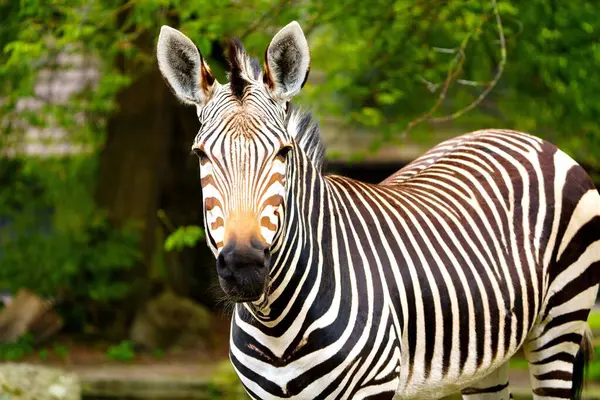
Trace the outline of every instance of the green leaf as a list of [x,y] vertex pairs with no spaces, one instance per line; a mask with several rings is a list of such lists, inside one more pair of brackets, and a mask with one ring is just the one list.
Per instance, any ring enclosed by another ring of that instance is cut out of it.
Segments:
[[170,251],[180,251],[187,247],[194,247],[200,240],[204,238],[204,231],[201,227],[197,226],[189,225],[191,226],[184,226],[177,228],[177,230],[173,232],[166,238],[164,246],[165,250]]

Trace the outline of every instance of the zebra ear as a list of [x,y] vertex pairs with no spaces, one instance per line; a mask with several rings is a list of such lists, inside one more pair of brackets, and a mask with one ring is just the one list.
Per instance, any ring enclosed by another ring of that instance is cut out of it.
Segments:
[[299,92],[307,80],[310,68],[310,54],[308,44],[300,25],[294,20],[278,32],[273,38],[266,51],[265,60],[266,65],[265,80],[269,88],[274,99],[280,101],[288,101]]
[[190,39],[179,31],[167,26],[162,26],[157,45],[157,58],[160,71],[175,95],[184,103],[202,106],[209,100],[214,88],[216,81],[208,66],[204,61],[198,49]]

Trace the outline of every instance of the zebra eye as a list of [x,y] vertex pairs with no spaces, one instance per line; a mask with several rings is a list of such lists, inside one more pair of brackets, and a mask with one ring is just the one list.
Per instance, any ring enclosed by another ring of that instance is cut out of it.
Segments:
[[276,155],[276,157],[280,158],[285,160],[287,156],[292,149],[292,147],[288,145],[289,146],[284,146],[284,147],[280,149]]
[[204,151],[198,148],[194,148],[193,151],[198,157],[200,160],[201,164],[204,164],[207,160],[208,162],[208,157]]

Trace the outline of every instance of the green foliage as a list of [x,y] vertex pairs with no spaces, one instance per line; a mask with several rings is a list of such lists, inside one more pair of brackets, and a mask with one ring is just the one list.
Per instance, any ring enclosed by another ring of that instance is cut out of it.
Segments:
[[591,361],[588,366],[587,375],[588,380],[596,382],[600,382],[600,346],[595,346],[594,349],[595,353],[595,357]]
[[183,226],[179,227],[166,238],[164,246],[165,250],[170,251],[177,250],[175,251],[180,251],[187,247],[194,247],[200,240],[204,238],[204,231],[201,227],[197,226]]
[[588,324],[593,332],[594,332],[594,336],[598,336],[599,333],[600,335],[600,312],[595,311],[591,311],[589,315],[587,320]]
[[25,333],[12,343],[0,343],[0,361],[21,361],[26,357],[35,354],[37,351],[37,357],[42,361],[47,361],[52,353],[53,353],[61,359],[65,359],[69,355],[69,350],[61,344],[56,343],[50,348],[45,347],[41,348],[36,348],[34,344],[34,336],[28,333]]
[[[96,183],[97,153],[104,140],[106,117],[115,109],[117,92],[131,82],[131,78],[116,67],[116,58],[121,52],[118,48],[129,35],[122,35],[116,28],[115,2],[95,3],[75,0],[51,3],[0,1],[0,148],[12,148],[14,143],[27,141],[25,129],[54,127],[64,133],[72,145],[84,149],[84,154],[68,157],[29,157],[17,155],[11,159],[1,159],[0,178],[3,187],[0,194],[0,285],[13,291],[26,287],[44,296],[58,296],[73,308],[84,309],[78,313],[84,317],[98,304],[105,304],[122,298],[131,290],[131,281],[123,275],[139,259],[137,231],[131,226],[112,228],[106,217],[97,207],[93,198]],[[97,81],[90,81],[82,91],[59,103],[51,103],[34,89],[39,77],[74,67],[66,56],[81,55],[89,66],[96,66],[100,69]],[[33,106],[16,108],[18,102],[25,98],[31,99]]]
[[127,293],[130,284],[114,279],[119,272],[132,266],[138,256],[136,248],[137,238],[131,227],[117,230],[110,227],[104,217],[94,206],[89,185],[92,181],[88,170],[89,162],[79,157],[64,160],[40,159],[9,162],[0,179],[10,190],[0,191],[0,217],[8,221],[8,226],[0,231],[0,243],[2,255],[0,259],[0,282],[9,289],[15,291],[22,287],[27,287],[42,295],[53,296],[60,294],[72,300],[90,300],[104,302],[121,298]]
[[5,361],[18,361],[22,359],[26,356],[34,352],[34,346],[33,348],[34,339],[32,335],[28,334],[25,334],[20,337],[15,342],[11,343],[0,343],[0,360]]
[[594,356],[590,362],[588,366],[587,375],[587,380],[595,382],[600,382],[600,345],[596,345],[594,348]]
[[47,361],[53,352],[57,357],[63,360],[70,354],[69,349],[59,344],[54,344],[51,349],[47,348],[43,348],[38,350],[37,355],[40,361]]
[[[488,39],[497,37],[494,24],[489,22],[491,11],[491,3],[472,0],[446,2],[443,7],[435,7],[430,4],[402,0],[389,2],[379,1],[364,7],[364,3],[356,1],[330,8],[325,12],[326,22],[311,42],[312,46],[314,69],[326,71],[328,79],[326,84],[309,88],[311,102],[317,102],[330,113],[349,116],[349,122],[377,126],[387,126],[397,132],[402,131],[407,122],[425,112],[436,102],[449,67],[456,59],[459,47],[465,42],[465,52],[468,61],[464,69],[472,74],[463,78],[483,81],[491,79],[493,66],[488,54],[484,53],[483,44]],[[456,87],[452,95],[454,109],[462,106],[472,97],[470,91]],[[449,109],[441,108],[439,113],[449,113]]]
[[[431,109],[439,99],[450,67],[456,67],[460,48],[464,46],[464,62],[450,85],[443,101],[430,117],[447,116],[475,101],[497,72],[501,56],[498,28],[493,14],[491,1],[467,0],[451,0],[438,7],[426,2],[400,0],[371,2],[368,7],[358,0],[328,7],[318,15],[319,27],[311,38],[313,71],[324,71],[326,78],[314,85],[308,85],[306,102],[315,105],[325,114],[343,116],[349,124],[372,127],[373,151],[386,142],[395,143],[408,124]],[[599,169],[600,135],[600,79],[596,73],[600,65],[599,24],[599,5],[596,1],[556,2],[545,0],[521,1],[503,0],[498,3],[506,44],[507,63],[499,83],[478,108],[442,127],[455,132],[492,127],[513,128],[532,132],[553,142],[587,165]],[[408,132],[409,141],[430,143],[416,131]],[[321,2],[311,2],[318,11]]]
[[597,2],[589,1],[575,2],[550,2],[542,0],[514,3],[516,17],[523,26],[522,32],[513,42],[509,50],[512,61],[507,64],[505,95],[501,102],[501,108],[515,123],[527,130],[540,131],[574,155],[579,161],[596,166],[600,165],[597,155],[600,148],[600,78],[597,73],[600,63],[600,25],[597,17],[600,12],[600,7]]
[[136,354],[132,342],[128,340],[124,340],[126,341],[121,341],[118,345],[112,346],[108,349],[106,354],[108,358],[114,360],[123,362],[130,361],[134,359]]
[[46,349],[42,349],[38,351],[38,357],[41,361],[45,361],[48,359],[49,355],[49,351]]
[[53,347],[53,349],[55,353],[59,358],[64,359],[69,355],[69,349],[64,346],[60,344],[54,344]]
[[58,343],[56,343],[49,347],[36,348],[35,343],[34,336],[28,333],[25,333],[12,343],[0,343],[0,361],[5,362],[16,362],[21,361],[27,357],[37,354],[37,357],[40,361],[45,362],[49,360],[52,354],[64,361],[70,353],[69,349]]

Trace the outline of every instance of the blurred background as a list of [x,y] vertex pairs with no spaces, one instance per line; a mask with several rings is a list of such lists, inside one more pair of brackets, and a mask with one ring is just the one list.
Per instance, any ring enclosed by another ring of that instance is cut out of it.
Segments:
[[[165,23],[182,31],[195,42],[221,83],[226,81],[224,50],[227,40],[237,35],[260,61],[273,34],[293,19],[300,21],[311,47],[312,67],[309,80],[295,103],[312,110],[328,146],[328,171],[376,183],[446,138],[480,128],[510,128],[531,132],[558,145],[585,167],[598,185],[600,180],[600,4],[595,0],[386,0],[333,2],[324,0],[0,0],[0,360],[0,399],[246,399],[227,359],[230,306],[223,303],[214,271],[214,258],[204,243],[201,194],[197,158],[189,153],[198,125],[195,109],[179,105],[159,75],[154,51],[160,27]],[[518,397],[527,398],[528,380],[525,363],[518,354],[511,364],[511,379]],[[600,362],[591,366],[586,398],[600,398]],[[600,313],[589,317],[593,329],[600,335]]]

